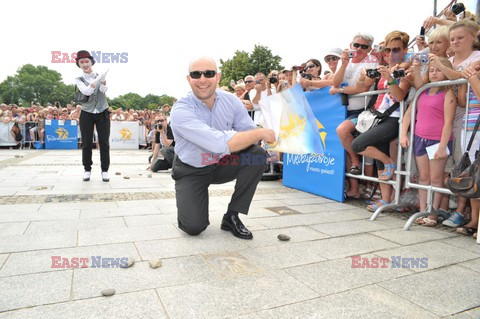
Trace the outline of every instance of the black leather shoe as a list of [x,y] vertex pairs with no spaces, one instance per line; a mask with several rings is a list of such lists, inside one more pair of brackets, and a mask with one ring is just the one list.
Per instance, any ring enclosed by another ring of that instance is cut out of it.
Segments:
[[233,214],[229,216],[225,215],[224,215],[222,220],[221,229],[227,231],[231,231],[235,237],[237,237],[243,239],[252,239],[253,237],[252,233],[245,227],[240,219],[237,214]]

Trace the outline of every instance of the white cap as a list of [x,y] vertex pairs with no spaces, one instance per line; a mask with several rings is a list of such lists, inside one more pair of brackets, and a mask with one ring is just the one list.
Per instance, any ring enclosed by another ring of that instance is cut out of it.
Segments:
[[343,52],[343,50],[339,48],[332,48],[334,49],[330,49],[324,57],[324,58],[328,56],[335,56],[340,58]]

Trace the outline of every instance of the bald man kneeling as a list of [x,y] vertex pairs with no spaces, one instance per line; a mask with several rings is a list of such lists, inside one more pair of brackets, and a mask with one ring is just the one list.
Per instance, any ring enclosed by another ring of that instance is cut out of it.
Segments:
[[179,228],[191,235],[197,235],[204,231],[209,224],[208,205],[209,201],[208,188],[210,184],[222,184],[236,179],[235,189],[222,221],[221,229],[232,232],[234,236],[244,239],[252,239],[253,235],[243,224],[238,215],[239,213],[247,214],[258,183],[262,176],[267,156],[265,151],[255,144],[262,140],[269,143],[275,142],[274,132],[269,129],[257,128],[240,100],[233,94],[217,89],[220,78],[215,61],[208,57],[200,57],[190,63],[187,79],[193,91],[175,103],[171,113],[171,124],[176,141],[172,177],[175,181],[175,186]]

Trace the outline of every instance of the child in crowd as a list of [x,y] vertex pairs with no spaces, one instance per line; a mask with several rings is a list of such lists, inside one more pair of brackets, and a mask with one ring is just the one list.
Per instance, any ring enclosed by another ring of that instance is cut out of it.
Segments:
[[[400,143],[403,147],[408,147],[409,141],[407,134],[411,116],[416,116],[416,121],[414,135],[414,150],[419,176],[419,182],[423,185],[431,185],[440,188],[444,186],[443,181],[445,165],[449,154],[453,152],[452,141],[453,141],[452,130],[455,112],[457,103],[455,95],[451,89],[447,87],[434,87],[424,91],[418,99],[417,108],[417,114],[412,115],[410,107],[407,111],[402,124],[403,128]],[[429,65],[427,76],[425,83],[443,81],[447,79],[445,75],[439,69],[432,65]],[[431,216],[416,218],[415,223],[427,226],[432,227],[437,225],[437,215],[429,215]],[[420,211],[427,211],[427,191],[419,189],[419,195]],[[439,193],[434,193],[433,210],[439,210],[443,194]],[[413,73],[414,79],[421,77],[421,65],[418,60],[413,63]],[[448,59],[444,57],[439,57],[439,62],[452,69],[452,65]],[[438,145],[431,158],[427,153],[427,149],[434,145]]]

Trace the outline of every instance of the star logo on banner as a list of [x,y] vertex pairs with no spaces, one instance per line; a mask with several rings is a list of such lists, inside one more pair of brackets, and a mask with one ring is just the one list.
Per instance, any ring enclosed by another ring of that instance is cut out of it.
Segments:
[[327,135],[327,132],[325,131],[321,131],[322,129],[325,130],[325,128],[321,122],[319,122],[316,118],[317,129],[318,127],[320,137],[324,148],[326,151],[326,144],[325,140]]
[[69,132],[64,128],[61,127],[59,128],[54,132],[58,135],[58,138],[64,140],[68,138],[68,136]]
[[284,126],[280,126],[280,130],[282,132],[278,135],[284,139],[290,136],[296,136],[303,132],[306,123],[306,119],[305,118],[301,118],[296,114],[290,114],[288,124]]
[[122,128],[119,132],[121,135],[122,140],[124,140],[131,139],[132,133],[131,131],[125,128]]

